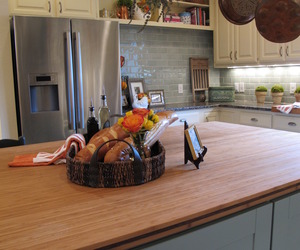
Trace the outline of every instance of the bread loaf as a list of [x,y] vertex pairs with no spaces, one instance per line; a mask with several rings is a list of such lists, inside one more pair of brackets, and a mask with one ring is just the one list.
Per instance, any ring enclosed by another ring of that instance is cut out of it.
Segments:
[[[80,161],[83,162],[90,162],[90,160],[95,150],[106,141],[114,139],[124,139],[130,135],[127,133],[116,123],[112,127],[103,129],[97,132],[90,140],[86,147],[79,151],[77,155],[76,154],[75,159]],[[98,155],[98,160],[103,160],[104,157],[107,151],[115,144],[116,144],[116,141],[107,143],[99,150]]]

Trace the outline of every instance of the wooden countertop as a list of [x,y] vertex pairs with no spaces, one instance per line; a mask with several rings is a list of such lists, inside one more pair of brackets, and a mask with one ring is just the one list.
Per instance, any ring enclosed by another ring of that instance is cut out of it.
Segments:
[[300,189],[300,164],[299,160],[300,144],[300,134],[290,132],[217,122],[201,123],[197,126],[202,142],[209,149],[198,171],[193,164],[183,165],[183,127],[169,127],[161,139],[166,149],[166,173],[158,179],[140,186],[105,189],[96,189],[73,184],[67,179],[65,165],[40,167],[9,168],[7,163],[12,160],[14,155],[41,151],[54,152],[63,142],[45,143],[4,149],[0,149],[0,249],[15,249],[19,248],[36,249],[50,248],[55,249],[65,249],[113,247],[126,248],[143,243],[193,227],[236,212]]

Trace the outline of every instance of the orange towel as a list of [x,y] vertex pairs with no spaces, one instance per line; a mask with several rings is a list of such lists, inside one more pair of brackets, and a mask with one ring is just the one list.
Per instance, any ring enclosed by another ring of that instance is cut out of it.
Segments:
[[11,167],[16,167],[37,166],[42,166],[54,164],[61,164],[66,163],[66,155],[71,146],[75,146],[75,151],[76,153],[81,149],[85,147],[85,140],[83,135],[81,134],[73,134],[67,138],[64,144],[58,149],[53,153],[49,153],[43,152],[37,154],[33,154],[21,155],[15,156],[13,161],[7,164]]

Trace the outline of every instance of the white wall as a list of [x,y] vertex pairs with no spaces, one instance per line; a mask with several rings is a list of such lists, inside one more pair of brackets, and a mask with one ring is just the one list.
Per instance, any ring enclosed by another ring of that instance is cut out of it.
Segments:
[[11,58],[10,33],[9,26],[8,0],[0,0],[0,138],[8,138],[17,139],[17,126],[15,108],[14,88],[13,83],[12,61]]

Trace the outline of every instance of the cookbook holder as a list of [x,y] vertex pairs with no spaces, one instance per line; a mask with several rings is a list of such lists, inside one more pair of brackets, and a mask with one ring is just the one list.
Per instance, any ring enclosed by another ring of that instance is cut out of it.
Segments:
[[[99,146],[95,151],[91,159],[90,163],[85,163],[74,159],[75,153],[75,149],[71,148],[67,155],[67,177],[73,182],[77,184],[96,188],[105,187],[117,187],[138,185],[143,184],[156,179],[164,173],[165,169],[165,150],[161,143],[158,140],[151,148],[151,157],[142,160],[134,147],[129,143],[123,140],[115,139],[106,142]],[[119,161],[107,163],[98,161],[98,151],[107,143],[112,141],[121,141],[129,145],[133,155],[133,161]]]

